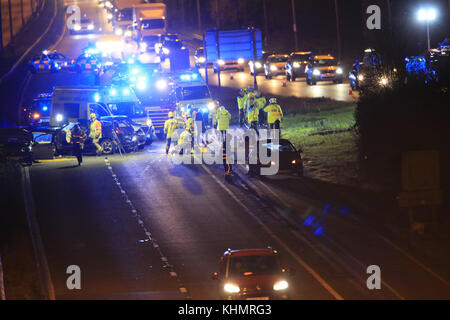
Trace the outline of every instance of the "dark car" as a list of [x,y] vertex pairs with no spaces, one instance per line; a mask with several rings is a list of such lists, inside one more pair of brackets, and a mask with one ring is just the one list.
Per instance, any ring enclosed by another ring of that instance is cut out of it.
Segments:
[[292,52],[289,56],[288,62],[286,64],[286,81],[295,81],[297,77],[301,77],[306,76],[306,69],[307,65],[312,53],[308,51],[309,52]]
[[178,40],[169,40],[163,41],[158,53],[160,57],[161,61],[163,61],[170,56],[171,52],[184,48],[182,43],[181,41],[177,39]]
[[[249,159],[253,159],[255,157],[257,164],[249,164],[249,173],[253,175],[260,175],[263,167],[267,168],[273,165],[278,165],[278,170],[277,174],[295,173],[299,176],[303,176],[303,161],[301,155],[301,150],[296,149],[288,139],[279,139],[278,141],[267,139],[269,140],[260,140],[258,143],[258,149],[250,151],[249,155]],[[268,158],[272,156],[272,152],[279,152],[279,159],[277,164],[272,159],[271,163],[266,164],[262,164],[259,157],[260,154],[267,154]]]
[[102,65],[102,58],[97,55],[90,55],[86,53],[81,55],[77,58],[73,64],[73,69],[78,73],[80,73],[84,71],[92,71],[97,72]]
[[141,38],[139,46],[140,46],[140,50],[142,53],[145,52],[155,52],[157,44],[160,43],[160,36],[156,35],[146,35],[148,36],[144,36]]
[[213,273],[211,278],[218,281],[217,286],[218,296],[223,299],[231,300],[258,300],[281,299],[289,299],[289,277],[294,275],[294,270],[290,270],[281,266],[280,258],[278,252],[270,248],[257,249],[227,250],[220,259],[219,267],[219,271]]
[[8,127],[4,128],[0,128],[0,162],[13,161],[17,161],[24,164],[31,165],[33,160],[32,150],[33,138],[32,134],[28,131],[26,129],[13,127]]
[[[138,147],[138,137],[134,129],[128,122],[121,119],[115,119],[114,121],[110,120],[102,120],[102,137],[99,142],[103,150],[103,154],[112,154],[119,151],[132,152]],[[69,123],[68,125],[62,128],[55,134],[54,141],[57,154],[72,154],[72,146],[70,143],[70,132],[76,123]],[[85,143],[83,152],[87,154],[95,154],[95,147],[92,143],[92,139],[88,138]],[[86,126],[81,125],[83,131],[85,131],[88,137],[88,131]]]
[[259,59],[255,59],[255,66],[253,66],[253,60],[250,60],[248,63],[251,76],[255,71],[257,75],[264,72],[265,71],[264,66],[266,62],[266,60],[272,53],[267,52],[263,52],[263,54],[261,58]]
[[[195,52],[194,55],[195,65],[197,68],[204,67],[205,62],[204,49],[203,47],[199,47]],[[209,67],[213,65],[213,63],[212,62],[208,62],[207,65]]]

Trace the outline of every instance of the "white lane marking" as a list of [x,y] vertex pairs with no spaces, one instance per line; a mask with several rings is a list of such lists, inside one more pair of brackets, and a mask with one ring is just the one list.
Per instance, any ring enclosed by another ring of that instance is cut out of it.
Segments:
[[32,193],[29,172],[29,168],[25,166],[22,176],[22,184],[25,210],[34,252],[37,267],[45,293],[49,300],[55,300],[55,294],[50,272],[44,248],[40,234],[39,225],[35,213],[35,205]]
[[0,255],[0,300],[6,300],[6,297],[4,285],[4,274],[3,270],[2,259]]
[[271,237],[281,245],[285,251],[289,253],[298,263],[320,283],[336,300],[344,300],[344,298],[338,293],[311,267],[293,251],[262,222],[240,199],[236,197],[232,191],[221,181],[214,175],[212,173],[206,165],[202,165],[205,170],[239,205],[241,205],[248,214],[254,218],[264,231]]

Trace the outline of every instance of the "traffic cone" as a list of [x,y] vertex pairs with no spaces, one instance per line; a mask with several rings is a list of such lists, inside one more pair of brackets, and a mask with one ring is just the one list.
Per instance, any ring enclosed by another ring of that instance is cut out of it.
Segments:
[[230,73],[230,80],[233,80],[234,78],[233,73]]
[[352,95],[353,92],[352,87],[350,84],[349,91],[349,95]]
[[286,87],[287,85],[286,79],[283,79],[282,86],[282,87]]

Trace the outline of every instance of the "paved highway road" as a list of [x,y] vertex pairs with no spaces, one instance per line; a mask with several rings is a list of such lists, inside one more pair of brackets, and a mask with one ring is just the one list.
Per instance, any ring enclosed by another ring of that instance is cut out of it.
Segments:
[[[448,261],[435,261],[413,256],[401,246],[363,219],[364,213],[350,210],[344,201],[345,197],[330,186],[326,188],[309,179],[293,177],[276,177],[263,179],[247,178],[242,167],[232,183],[224,183],[222,166],[190,165],[178,165],[163,153],[163,142],[157,142],[138,153],[106,157],[86,157],[82,167],[75,166],[77,160],[61,158],[32,165],[29,182],[31,186],[35,210],[57,299],[97,298],[150,299],[218,299],[215,282],[209,278],[210,273],[216,271],[219,258],[228,247],[233,249],[272,246],[280,251],[284,265],[296,269],[296,275],[290,279],[293,299],[417,299],[450,298],[449,269]],[[32,75],[25,91],[25,101],[60,84],[91,83],[92,78],[69,73],[47,74]],[[346,99],[346,85],[320,85],[308,88],[301,81],[281,89],[281,80],[262,81],[267,90],[288,90],[307,94],[322,89]],[[77,55],[89,40],[90,36],[71,36],[66,34],[56,49],[70,56]],[[68,290],[66,286],[66,267],[77,264],[82,270],[82,290]],[[380,290],[369,290],[366,285],[367,269],[369,265],[378,265],[381,269],[382,281]],[[85,13],[102,18],[100,10],[93,1],[78,1]],[[240,86],[239,81],[247,81],[236,74],[229,84]]]

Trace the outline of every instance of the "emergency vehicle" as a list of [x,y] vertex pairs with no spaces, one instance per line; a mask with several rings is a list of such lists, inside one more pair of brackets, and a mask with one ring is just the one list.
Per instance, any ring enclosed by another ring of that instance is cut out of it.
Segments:
[[31,124],[40,124],[44,125],[49,124],[50,114],[50,109],[52,93],[41,93],[34,99],[28,111],[28,122]]
[[55,51],[49,51],[45,50],[39,55],[34,56],[30,59],[29,64],[29,68],[32,73],[39,71],[46,71],[57,72],[64,68],[68,68],[72,67],[73,61],[67,58],[63,55]]
[[132,89],[128,87],[104,86],[70,86],[65,87],[55,87],[51,101],[50,112],[50,125],[58,127],[67,122],[77,122],[83,125],[88,124],[90,113],[95,113],[100,117],[121,116],[125,116],[131,120],[136,125],[136,129],[141,129],[146,135],[148,142],[152,141],[153,137],[153,127],[151,119],[147,116],[139,100]]

